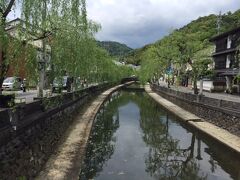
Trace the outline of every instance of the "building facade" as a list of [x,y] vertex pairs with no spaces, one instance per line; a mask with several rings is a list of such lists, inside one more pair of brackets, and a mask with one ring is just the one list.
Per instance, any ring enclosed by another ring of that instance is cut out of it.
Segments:
[[240,75],[240,71],[239,67],[240,67],[239,61],[240,61],[239,57],[240,35],[240,27],[239,27],[232,30],[218,35],[210,39],[210,42],[213,42],[215,45],[215,51],[212,56],[213,56],[214,64],[214,69],[216,76],[215,80],[221,82],[225,82],[225,88],[226,92],[233,93],[231,92],[235,89],[233,87],[239,83],[236,78],[236,76]]
[[[37,40],[29,40],[27,43],[31,45],[32,47],[36,49],[36,55],[37,53],[36,61],[37,63],[45,61],[44,62],[46,68],[45,79],[45,87],[49,86],[50,82],[48,76],[51,70],[51,48],[49,44],[46,45],[46,55],[44,60],[43,57],[43,43],[41,39]],[[37,37],[37,35],[32,35],[32,33],[27,28],[24,21],[18,18],[7,23],[6,29],[5,29],[8,34],[13,38],[17,39],[18,40],[23,42],[24,38],[21,33],[23,31],[28,32],[32,39],[38,38]],[[18,76],[22,78],[26,78],[26,65],[25,58],[26,54],[23,50],[20,57],[18,57],[18,61],[21,61],[20,66],[19,68],[18,66],[18,72],[16,75],[16,68],[14,64],[10,64],[9,71],[8,69],[7,77],[14,76]]]

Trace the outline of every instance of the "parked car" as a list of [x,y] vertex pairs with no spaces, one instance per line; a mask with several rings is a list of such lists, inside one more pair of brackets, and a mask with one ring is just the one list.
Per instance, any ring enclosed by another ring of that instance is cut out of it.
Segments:
[[[207,78],[203,78],[203,90],[206,91],[213,92],[217,91],[217,92],[219,91],[220,92],[225,90],[226,88],[226,83],[224,78],[215,77],[214,79]],[[197,86],[199,90],[200,88],[200,81],[197,81]],[[193,89],[193,86],[192,87]]]
[[7,77],[4,81],[2,86],[2,90],[21,90],[22,88],[22,79],[19,77]]
[[69,88],[70,77],[68,76],[64,76],[62,77],[58,77],[54,79],[52,88],[52,92],[61,92],[63,90],[68,90]]

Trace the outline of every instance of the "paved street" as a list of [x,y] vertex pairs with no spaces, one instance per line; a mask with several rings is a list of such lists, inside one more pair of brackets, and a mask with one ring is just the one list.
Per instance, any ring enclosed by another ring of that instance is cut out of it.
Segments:
[[37,97],[37,90],[30,90],[26,92],[20,91],[3,91],[3,94],[15,94],[16,98],[16,102],[22,102],[20,101],[28,103],[33,102],[34,97]]
[[[204,96],[212,98],[225,100],[235,102],[240,102],[240,95],[233,95],[222,92],[214,92],[212,93],[205,91],[203,93]],[[177,90],[182,92],[191,93],[193,94],[193,90],[189,87],[187,87],[171,85],[170,88],[173,89]],[[167,83],[163,82],[160,82],[160,85],[166,87],[167,87]]]
[[[15,102],[17,103],[24,102],[29,103],[33,102],[33,100],[36,96],[37,98],[37,90],[30,90],[26,92],[20,91],[3,91],[3,94],[15,94]],[[95,86],[93,85],[98,85],[98,83],[91,83],[93,84],[89,84],[88,87]],[[45,95],[51,90],[44,90],[44,93],[43,94]],[[52,96],[58,95],[57,94],[57,93],[53,93]],[[66,92],[66,90],[62,91],[65,92]],[[86,86],[85,88],[87,88]]]

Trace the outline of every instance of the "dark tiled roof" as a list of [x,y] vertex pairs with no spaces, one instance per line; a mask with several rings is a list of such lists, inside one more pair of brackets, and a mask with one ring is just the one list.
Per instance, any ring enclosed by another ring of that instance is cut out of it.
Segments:
[[210,40],[208,41],[213,42],[217,40],[227,36],[231,34],[233,34],[239,31],[240,31],[240,27],[236,27],[238,28],[235,28],[231,30],[224,33],[218,35],[211,38],[210,39]]

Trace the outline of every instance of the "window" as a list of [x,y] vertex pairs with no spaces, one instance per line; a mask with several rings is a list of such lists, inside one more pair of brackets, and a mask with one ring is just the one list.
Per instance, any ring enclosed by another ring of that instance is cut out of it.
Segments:
[[232,42],[232,36],[228,36],[227,43],[227,49],[231,48]]
[[230,58],[232,57],[229,55],[227,55],[226,62],[226,68],[230,68],[231,60]]

